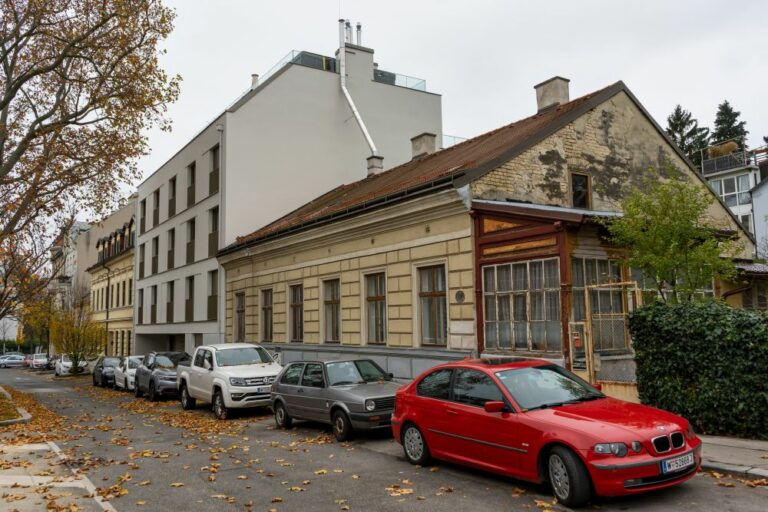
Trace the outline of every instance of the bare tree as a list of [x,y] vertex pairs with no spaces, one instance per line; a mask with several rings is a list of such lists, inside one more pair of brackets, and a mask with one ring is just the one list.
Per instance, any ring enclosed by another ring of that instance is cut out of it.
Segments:
[[61,308],[53,311],[50,322],[50,338],[58,354],[67,354],[72,362],[71,372],[76,373],[81,362],[92,358],[104,351],[106,344],[106,332],[103,325],[92,320],[88,289],[82,286],[73,290],[67,303]]

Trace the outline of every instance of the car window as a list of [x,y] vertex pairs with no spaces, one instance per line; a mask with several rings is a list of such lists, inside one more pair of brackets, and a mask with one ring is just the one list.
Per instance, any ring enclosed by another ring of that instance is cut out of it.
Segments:
[[203,367],[203,363],[205,350],[198,350],[195,355],[194,359],[194,363],[193,363],[195,367]]
[[62,355],[62,362],[71,362],[70,358],[69,356],[65,354],[66,355]]
[[550,406],[563,403],[604,396],[588,384],[569,372],[556,365],[548,365],[524,368],[512,369],[499,372],[496,375],[522,409],[529,409]]
[[357,360],[355,363],[363,379],[367,382],[386,380],[387,376],[386,374],[377,364],[370,360]]
[[216,351],[216,358],[218,365],[222,367],[231,366],[248,365],[272,362],[272,359],[266,350],[261,347],[252,347],[230,348]]
[[114,367],[118,365],[120,361],[120,359],[115,357],[107,357],[102,361],[104,366],[109,367]]
[[130,369],[134,369],[138,367],[141,361],[140,359],[128,359],[128,368]]
[[213,368],[213,360],[212,355],[210,351],[206,350],[205,352],[204,350],[204,358],[203,367],[207,369],[209,369]]
[[149,367],[154,363],[155,356],[151,355],[150,355],[145,358],[146,362],[147,360],[146,366]]
[[293,364],[287,368],[280,381],[282,384],[291,385],[298,385],[299,381],[303,368],[303,364]]
[[326,368],[328,374],[329,384],[331,386],[363,383],[364,381],[358,370],[358,368],[353,361],[343,361],[339,362],[327,363]]
[[438,370],[424,377],[417,385],[417,394],[421,396],[440,399],[448,399],[450,388],[450,382],[452,374],[452,369],[441,369],[443,370]]
[[322,364],[316,363],[308,363],[305,367],[301,385],[311,387],[324,387],[324,382]]
[[[155,356],[155,367],[163,369],[175,369],[180,361],[187,359],[189,356],[185,353],[174,353],[166,355],[162,354]],[[210,357],[210,352],[207,356]]]
[[462,369],[457,371],[453,386],[453,399],[458,402],[474,406],[484,406],[487,401],[503,401],[503,395],[497,386],[489,376],[482,372],[476,370]]

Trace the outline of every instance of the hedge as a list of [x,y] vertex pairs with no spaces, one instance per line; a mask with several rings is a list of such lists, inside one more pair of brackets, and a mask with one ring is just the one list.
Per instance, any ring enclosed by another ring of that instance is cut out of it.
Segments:
[[703,303],[686,303],[671,305],[655,302],[642,307],[631,314],[629,323],[636,355],[638,392],[642,402],[681,415],[690,421],[698,433],[768,439],[768,322],[763,315],[745,310],[735,309],[720,301],[710,301]]

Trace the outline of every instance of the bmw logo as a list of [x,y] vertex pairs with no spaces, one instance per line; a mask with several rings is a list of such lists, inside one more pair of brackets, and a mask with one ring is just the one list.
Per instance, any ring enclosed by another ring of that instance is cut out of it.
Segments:
[[657,426],[656,429],[663,432],[666,431],[666,428],[663,426]]

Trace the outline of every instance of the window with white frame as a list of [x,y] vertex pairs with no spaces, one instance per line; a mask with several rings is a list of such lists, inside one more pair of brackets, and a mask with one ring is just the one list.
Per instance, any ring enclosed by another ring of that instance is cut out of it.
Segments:
[[729,207],[740,205],[750,204],[751,200],[750,193],[750,178],[749,174],[743,174],[741,175],[728,177],[720,179],[714,179],[709,181],[710,185],[713,190],[723,201]]
[[422,345],[445,346],[447,342],[447,307],[445,265],[440,265],[418,268],[419,286],[418,292],[419,300],[419,312],[421,339]]
[[323,300],[324,310],[323,314],[324,330],[324,341],[328,343],[338,343],[340,339],[341,307],[340,309],[340,280],[337,279],[323,281]]
[[386,322],[387,317],[386,294],[386,276],[384,272],[369,274],[365,276],[365,297],[367,341],[370,344],[382,344],[386,343],[386,335],[387,331]]
[[558,257],[487,266],[483,266],[484,322],[485,348],[491,350],[550,351],[562,351],[562,332],[560,318],[560,278]]
[[[617,260],[573,257],[571,261],[572,265],[572,321],[577,322],[583,322],[587,319],[586,306],[588,297],[592,316],[592,337],[595,349],[601,352],[627,350],[629,345],[629,338],[626,329],[626,311],[624,294],[627,293],[627,288],[620,286],[613,287],[609,284],[622,282],[620,266]],[[587,288],[594,285],[606,285],[593,288]]]

